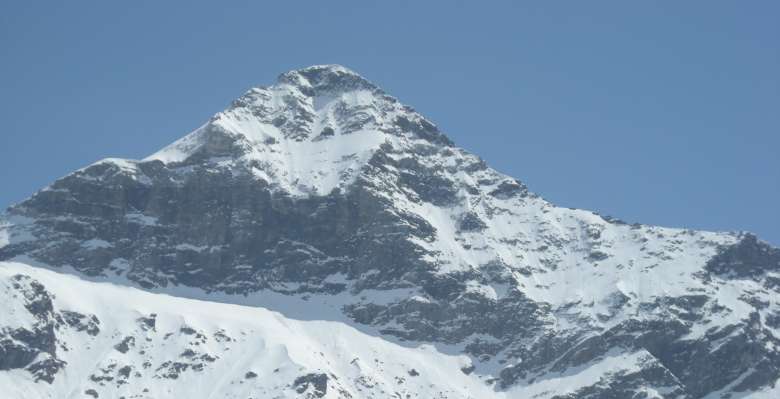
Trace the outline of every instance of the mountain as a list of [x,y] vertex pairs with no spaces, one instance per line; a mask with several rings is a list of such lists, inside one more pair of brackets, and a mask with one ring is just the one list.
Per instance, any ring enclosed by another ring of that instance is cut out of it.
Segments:
[[193,132],[143,160],[106,159],[69,174],[4,212],[0,227],[0,386],[10,398],[159,398],[164,397],[227,398],[776,398],[780,393],[780,251],[748,233],[717,233],[631,224],[583,210],[557,207],[531,191],[521,182],[491,169],[483,160],[454,145],[435,124],[351,70],[334,64],[286,72],[272,86],[253,88]]

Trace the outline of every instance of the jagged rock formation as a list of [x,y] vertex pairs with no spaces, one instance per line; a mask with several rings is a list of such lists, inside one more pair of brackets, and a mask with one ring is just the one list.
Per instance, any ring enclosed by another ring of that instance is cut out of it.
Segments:
[[[780,304],[780,252],[750,234],[702,232],[626,223],[589,212],[556,207],[528,190],[527,186],[488,167],[482,160],[455,146],[434,124],[354,72],[339,66],[317,66],[284,73],[274,86],[252,89],[195,131],[142,161],[107,159],[70,174],[8,210],[0,227],[0,260],[20,262],[158,292],[268,308],[291,318],[353,325],[369,338],[390,341],[401,352],[429,343],[445,354],[462,356],[456,379],[441,382],[423,373],[413,377],[402,358],[394,373],[343,373],[351,358],[312,366],[277,388],[259,383],[263,375],[251,370],[225,370],[215,365],[223,355],[182,349],[182,360],[140,359],[128,369],[104,359],[90,368],[98,382],[120,380],[132,384],[133,371],[147,368],[167,380],[190,373],[226,374],[257,395],[328,397],[398,397],[386,379],[418,380],[434,388],[403,393],[449,397],[630,398],[774,397],[780,372]],[[164,345],[162,341],[111,325],[79,311],[54,311],[50,305],[22,324],[0,322],[0,370],[30,370],[32,383],[56,383],[70,363],[62,360],[56,347],[64,330],[81,334],[79,340],[113,333],[118,354],[134,353],[134,345]],[[88,387],[97,396],[111,384],[94,387],[70,375],[61,387]],[[155,317],[146,316],[145,332],[155,331]],[[10,306],[29,306],[17,295]],[[179,331],[175,342],[193,339]]]

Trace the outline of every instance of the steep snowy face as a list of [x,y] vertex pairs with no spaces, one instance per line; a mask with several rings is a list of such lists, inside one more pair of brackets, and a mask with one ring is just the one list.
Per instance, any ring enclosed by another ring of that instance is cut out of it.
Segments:
[[[0,260],[27,263],[172,295],[269,308],[293,319],[349,324],[374,337],[412,347],[430,343],[442,353],[469,357],[461,383],[475,397],[493,397],[469,385],[478,380],[498,397],[575,398],[628,397],[665,398],[736,397],[775,393],[780,370],[780,251],[749,234],[704,232],[627,223],[586,211],[558,207],[529,191],[524,184],[489,167],[481,159],[453,145],[435,125],[355,73],[339,66],[317,66],[284,73],[272,87],[252,89],[200,128],[144,160],[106,159],[70,174],[12,208],[0,221]],[[70,359],[49,343],[58,341],[56,309],[39,317],[24,313],[37,294],[31,281],[9,277],[6,296],[28,298],[8,309],[19,316],[0,323],[0,353],[16,354],[0,370],[24,370],[35,379],[59,379]],[[343,373],[341,360],[306,366],[316,375],[337,375],[344,389],[361,389],[363,376]],[[170,359],[149,359],[155,370],[171,367]],[[441,397],[463,397],[444,383]],[[115,328],[131,333],[127,315]],[[322,397],[344,398],[335,387]],[[423,378],[421,384],[440,386],[441,380]],[[39,279],[54,285],[57,277],[47,274]],[[311,343],[312,348],[328,344],[319,338]],[[90,328],[88,315],[76,321]],[[276,386],[281,398],[288,387]]]
[[311,67],[282,74],[274,86],[253,88],[238,99],[226,110],[217,114],[206,125],[144,160],[161,160],[167,164],[186,165],[194,163],[211,162],[249,173],[269,183],[274,188],[296,195],[325,195],[336,189],[344,189],[354,181],[360,169],[382,144],[391,141],[419,138],[442,144],[448,144],[446,137],[440,134],[434,125],[408,107],[404,106],[359,75],[341,66],[327,65]]

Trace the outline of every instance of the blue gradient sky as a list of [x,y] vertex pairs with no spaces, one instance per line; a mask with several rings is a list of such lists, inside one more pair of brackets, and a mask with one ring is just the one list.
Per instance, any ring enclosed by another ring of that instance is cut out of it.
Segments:
[[776,245],[780,240],[780,1],[550,2],[385,2],[382,6],[358,2],[121,2],[2,2],[0,12],[0,207],[22,200],[37,189],[72,170],[108,156],[140,158],[194,129],[250,86],[270,83],[283,71],[312,64],[339,63],[356,70],[435,121],[457,144],[485,158],[490,165],[525,182],[535,191],[560,205],[594,210],[634,222],[717,230],[750,230]]

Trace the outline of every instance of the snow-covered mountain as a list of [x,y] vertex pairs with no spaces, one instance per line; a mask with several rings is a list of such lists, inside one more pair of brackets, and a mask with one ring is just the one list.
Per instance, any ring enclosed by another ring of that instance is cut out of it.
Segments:
[[322,398],[773,398],[780,396],[780,251],[746,233],[715,233],[630,224],[585,211],[557,207],[528,190],[525,185],[488,167],[481,159],[455,146],[433,123],[352,71],[328,64],[287,72],[272,86],[251,89],[195,131],[143,160],[105,159],[64,177],[6,212],[0,222],[0,388],[11,398],[313,397]]

